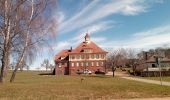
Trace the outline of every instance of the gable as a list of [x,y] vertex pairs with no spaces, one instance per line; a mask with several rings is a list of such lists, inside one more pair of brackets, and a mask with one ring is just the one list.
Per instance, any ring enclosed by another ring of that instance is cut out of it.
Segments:
[[74,49],[72,53],[80,53],[84,51],[88,50],[92,53],[108,53],[102,49],[93,42],[92,41],[89,43],[83,42],[78,46]]

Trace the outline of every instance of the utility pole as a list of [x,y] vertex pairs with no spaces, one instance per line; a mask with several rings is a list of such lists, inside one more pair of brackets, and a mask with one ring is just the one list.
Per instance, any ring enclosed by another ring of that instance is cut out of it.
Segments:
[[160,62],[161,58],[162,58],[164,57],[155,56],[155,59],[157,64],[159,68],[160,79],[160,83],[162,87],[162,72],[161,63]]

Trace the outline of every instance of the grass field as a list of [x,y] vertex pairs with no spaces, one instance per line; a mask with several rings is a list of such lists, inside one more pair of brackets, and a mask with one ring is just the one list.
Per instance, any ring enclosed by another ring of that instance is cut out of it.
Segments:
[[[0,84],[0,98],[4,100],[16,100],[14,99],[21,100],[54,100],[52,99],[59,100],[90,100],[97,99],[101,100],[129,98],[138,98],[157,97],[165,97],[170,96],[170,87],[155,85],[142,83],[134,81],[131,81],[123,79],[117,77],[115,78],[103,76],[60,76],[56,78],[55,76],[43,76],[39,75],[38,76],[39,72],[18,72],[17,75],[15,82],[13,83],[6,82],[5,84]],[[81,78],[84,77],[85,79],[81,84]]]

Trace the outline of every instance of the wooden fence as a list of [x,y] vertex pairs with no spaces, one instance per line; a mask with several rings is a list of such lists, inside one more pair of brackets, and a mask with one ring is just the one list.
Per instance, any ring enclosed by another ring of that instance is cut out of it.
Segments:
[[[160,76],[160,72],[158,71],[144,71],[140,73],[140,76],[145,77],[159,77]],[[164,76],[170,76],[170,71],[161,71],[161,75]]]

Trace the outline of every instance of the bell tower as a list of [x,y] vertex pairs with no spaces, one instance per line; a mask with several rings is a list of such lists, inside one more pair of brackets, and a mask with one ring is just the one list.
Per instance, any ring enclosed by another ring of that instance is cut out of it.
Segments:
[[90,36],[87,32],[85,36],[85,41],[87,44],[90,43]]

